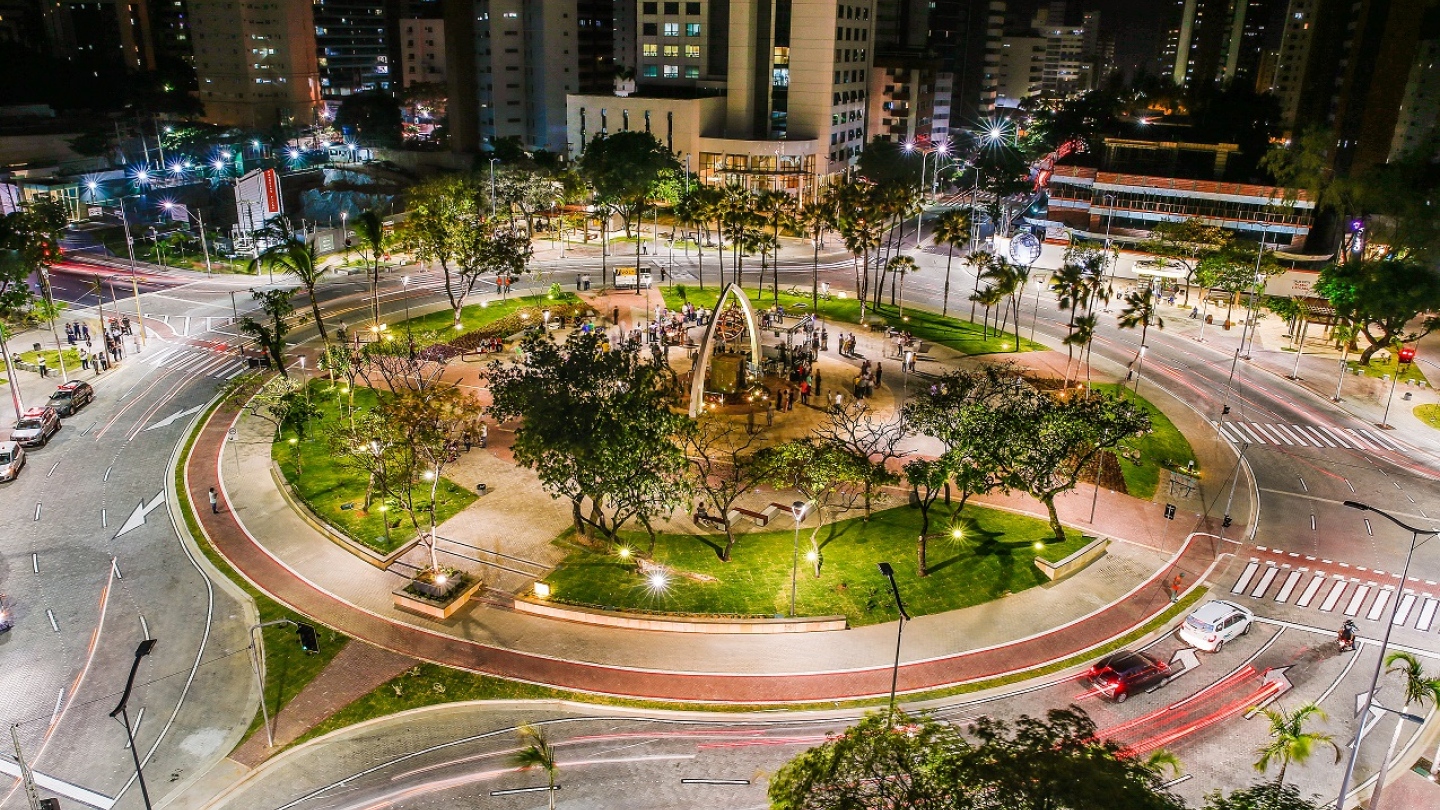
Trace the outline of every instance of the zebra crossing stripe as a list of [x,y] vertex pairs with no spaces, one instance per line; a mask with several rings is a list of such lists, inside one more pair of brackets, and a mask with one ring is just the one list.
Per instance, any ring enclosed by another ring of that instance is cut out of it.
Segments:
[[1245,441],[1244,437],[1238,434],[1229,423],[1223,423],[1217,422],[1215,424],[1220,433],[1228,440],[1235,444],[1239,444]]
[[1317,573],[1308,584],[1305,590],[1296,604],[1300,607],[1308,607],[1316,594],[1325,581],[1325,575],[1322,573]]
[[1378,431],[1373,433],[1368,430],[1362,430],[1363,433],[1383,449],[1392,449],[1397,451],[1404,452],[1405,448],[1390,439]]
[[1253,427],[1256,432],[1265,437],[1271,444],[1279,446],[1282,442],[1262,425],[1260,423],[1250,422],[1249,425]]
[[1298,436],[1291,432],[1287,426],[1282,424],[1278,424],[1273,427],[1284,436],[1288,436],[1301,446],[1309,446],[1309,443],[1302,437]]
[[1275,601],[1283,603],[1288,601],[1289,598],[1302,575],[1301,571],[1291,571],[1284,582],[1279,593],[1275,596]]
[[1351,436],[1353,441],[1363,449],[1369,450],[1378,449],[1369,443],[1364,437],[1360,436],[1359,431],[1349,428],[1342,429]]
[[1332,586],[1321,605],[1320,610],[1324,612],[1331,612],[1348,586],[1348,582],[1337,575]]
[[1235,427],[1243,432],[1250,437],[1250,441],[1257,444],[1269,444],[1269,442],[1255,434],[1245,423],[1235,422],[1237,423],[1232,423]]
[[1279,570],[1275,565],[1268,565],[1266,571],[1257,585],[1251,594],[1252,597],[1261,598],[1275,578]]
[[[1304,429],[1308,431],[1307,435],[1312,435],[1312,441],[1314,441],[1317,447],[1322,446],[1321,441],[1330,447],[1338,446],[1323,435],[1316,427],[1308,427]],[[1296,429],[1300,430],[1302,426],[1296,425]]]
[[166,360],[179,351],[179,349],[172,348],[163,350],[158,354],[149,356],[144,361],[150,364],[158,366],[163,364]]
[[1374,621],[1379,620],[1389,600],[1393,590],[1387,586],[1381,589],[1377,594],[1373,604],[1367,614],[1367,620]]
[[1416,629],[1423,631],[1428,631],[1433,621],[1436,612],[1437,606],[1440,606],[1440,600],[1426,596],[1423,602],[1419,617],[1416,624]]
[[1241,576],[1234,585],[1230,591],[1234,594],[1240,594],[1246,589],[1259,566],[1259,561],[1252,559],[1247,565]]
[[1359,613],[1360,607],[1368,595],[1372,588],[1370,585],[1357,585],[1349,602],[1343,612],[1348,616],[1355,616]]
[[1408,618],[1416,600],[1416,594],[1408,591],[1402,595],[1392,624],[1404,626]]
[[1319,430],[1332,437],[1338,442],[1341,447],[1345,449],[1354,449],[1344,436],[1337,431],[1325,426],[1317,426]]

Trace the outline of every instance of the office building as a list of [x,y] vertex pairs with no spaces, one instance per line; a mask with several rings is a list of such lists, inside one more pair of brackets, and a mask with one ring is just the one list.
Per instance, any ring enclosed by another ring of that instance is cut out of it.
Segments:
[[1087,12],[1077,17],[1068,13],[1067,2],[1053,2],[1038,9],[1028,28],[1001,38],[998,74],[998,106],[1013,107],[1026,98],[1038,95],[1051,99],[1070,98],[1087,92],[1096,86],[1098,74],[1097,62],[1101,57],[1101,42],[1098,12]]
[[321,101],[312,7],[310,3],[238,3],[231,0],[189,0],[190,23],[193,36],[199,100],[204,104],[208,122],[263,129],[279,124],[305,126],[315,122]]
[[408,87],[416,83],[444,83],[446,79],[444,19],[407,19],[401,21],[399,28],[401,60],[399,66],[401,87]]
[[950,133],[966,127],[976,127],[984,120],[993,116],[1000,90],[1001,53],[1007,7],[1005,0],[934,0],[929,9],[929,35],[927,48],[936,55],[943,72],[951,75],[951,101],[948,122]]
[[870,135],[902,143],[940,143],[946,140],[949,131],[935,131],[937,100],[941,93],[948,95],[948,87],[943,83],[935,60],[924,56],[880,53],[875,57],[871,71],[868,91]]

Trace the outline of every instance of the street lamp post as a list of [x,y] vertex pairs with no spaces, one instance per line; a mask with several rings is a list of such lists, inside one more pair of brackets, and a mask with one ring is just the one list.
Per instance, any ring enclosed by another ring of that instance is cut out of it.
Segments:
[[404,300],[406,320],[408,329],[409,312],[408,285],[412,278],[408,275],[402,276],[402,297]]
[[499,158],[489,158],[490,178],[490,199],[491,215],[493,218],[496,214],[496,193],[495,164]]
[[898,670],[900,659],[901,643],[904,625],[910,618],[905,608],[895,579],[893,567],[887,562],[879,562],[878,567],[881,574],[886,577],[890,584],[895,603],[900,615],[897,625],[896,651],[892,671],[892,678],[887,715],[887,727],[893,722],[898,684]]
[[1038,310],[1040,299],[1044,286],[1044,278],[1037,278],[1035,281],[1036,290],[1035,297],[1035,305],[1032,317],[1032,325],[1030,339],[1033,343],[1035,339],[1036,325],[1038,318]]
[[805,516],[807,503],[803,501],[794,501],[791,507],[791,512],[794,519],[794,554],[792,564],[792,577],[789,616],[794,618],[796,610],[796,600],[799,556],[798,545],[799,527]]
[[142,641],[136,649],[127,681],[118,706],[109,714],[113,718],[119,715],[126,732],[145,808],[151,810],[152,806],[144,776],[141,760],[139,756],[133,733],[133,729],[128,718],[128,702],[141,659],[149,655],[157,642],[153,638]]
[[[1361,720],[1341,785],[1335,810],[1344,810],[1347,795],[1357,762],[1360,745],[1362,741],[1360,734],[1372,707],[1383,667],[1385,656],[1401,600],[1397,598],[1392,601],[1366,699],[1365,706],[1360,715]],[[1386,512],[1359,502],[1346,500],[1344,506],[1362,511],[1375,513],[1411,533],[1411,537],[1404,566],[1400,575],[1399,583],[1402,588],[1408,579],[1408,573],[1420,536],[1432,537],[1440,534],[1440,530],[1425,530],[1408,525]],[[1384,784],[1386,763],[1381,761],[1376,784],[1368,806],[1373,810],[1379,807],[1379,801]]]
[[[192,214],[187,207],[182,209],[188,218],[193,218],[199,228],[201,241],[207,269],[207,274],[213,274],[213,269],[211,259],[208,249],[208,243],[205,232],[205,227],[203,221],[203,216],[197,212]],[[173,202],[167,201],[161,204],[167,212],[172,210],[175,205]]]

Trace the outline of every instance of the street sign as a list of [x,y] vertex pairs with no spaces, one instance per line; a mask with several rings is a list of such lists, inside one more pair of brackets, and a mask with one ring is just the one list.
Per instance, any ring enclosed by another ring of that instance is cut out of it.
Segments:
[[94,218],[101,217],[103,214],[103,207],[99,206],[87,206],[87,217]]

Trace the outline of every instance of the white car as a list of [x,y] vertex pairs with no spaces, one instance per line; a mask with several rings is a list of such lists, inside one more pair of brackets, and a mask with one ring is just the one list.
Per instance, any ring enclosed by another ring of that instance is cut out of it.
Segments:
[[16,478],[26,462],[26,453],[17,441],[0,441],[0,482],[12,481]]
[[1225,600],[1213,600],[1204,604],[1186,618],[1178,633],[1180,639],[1198,649],[1209,652],[1218,652],[1225,643],[1249,632],[1255,618],[1253,612],[1246,608]]

